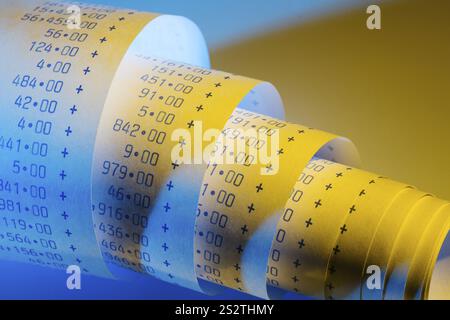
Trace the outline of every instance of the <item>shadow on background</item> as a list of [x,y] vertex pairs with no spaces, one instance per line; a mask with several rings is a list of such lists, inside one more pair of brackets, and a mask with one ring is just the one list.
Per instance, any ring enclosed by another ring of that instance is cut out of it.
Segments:
[[212,54],[212,63],[214,68],[271,81],[279,89],[286,105],[288,120],[347,136],[355,142],[361,153],[364,168],[416,186],[445,199],[450,199],[450,171],[448,167],[450,160],[450,27],[448,20],[450,2],[446,0],[427,1],[410,0],[381,4],[382,15],[382,31],[366,29],[367,15],[364,8],[281,30],[224,48],[215,50]]

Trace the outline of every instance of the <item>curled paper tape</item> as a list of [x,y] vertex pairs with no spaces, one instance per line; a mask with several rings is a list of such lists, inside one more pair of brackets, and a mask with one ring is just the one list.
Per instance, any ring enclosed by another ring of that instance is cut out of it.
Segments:
[[[413,208],[419,204],[421,199],[425,199],[429,196],[424,193],[412,188],[406,188],[402,191],[401,191],[384,216],[379,223],[376,234],[373,238],[370,250],[366,258],[365,266],[364,270],[367,270],[368,267],[372,265],[378,265],[381,269],[382,273],[381,275],[383,280],[385,278],[389,259],[395,243],[395,240],[403,224],[403,222],[408,216]],[[382,299],[382,290],[370,290],[367,286],[361,285],[361,297],[365,299]],[[363,283],[368,280],[369,274],[365,273],[363,276]]]
[[[191,141],[184,135],[197,132],[201,134],[215,128],[222,128],[233,111],[248,96],[260,105],[276,102],[281,106],[278,95],[271,85],[250,79],[156,58],[140,57],[130,54],[125,57],[113,82],[98,132],[94,164],[93,197],[95,227],[102,249],[110,260],[139,271],[153,274],[157,277],[199,290],[193,259],[193,238],[197,205],[205,168],[202,157],[199,164],[186,164],[172,156],[173,151],[199,148],[202,156],[202,146],[197,146],[198,141]],[[118,219],[104,212],[104,205],[112,212],[129,212]],[[123,86],[124,80],[129,86]],[[112,136],[115,143],[110,143]]]
[[[309,296],[324,298],[324,284],[326,273],[335,273],[335,266],[328,263],[331,254],[339,248],[335,249],[335,243],[338,236],[350,231],[345,221],[351,210],[352,212],[355,198],[366,195],[366,184],[374,179],[376,175],[367,173],[357,169],[340,165],[336,163],[319,159],[315,159],[308,165],[300,176],[285,207],[284,214],[278,225],[278,230],[285,230],[286,234],[285,241],[276,238],[273,245],[272,259],[269,264],[270,283],[276,286],[287,287],[296,292],[301,292]],[[277,259],[279,254],[282,259]]]
[[[427,297],[431,293],[427,290],[429,287],[430,279],[433,265],[437,255],[441,248],[443,241],[448,233],[449,228],[448,205],[439,209],[431,224],[427,229],[425,236],[421,241],[417,249],[413,259],[412,265],[408,273],[408,277],[405,290],[404,298],[409,299],[422,299]],[[444,297],[449,295],[449,291],[447,290]]]
[[200,33],[193,24],[182,18],[99,7],[52,2],[2,1],[0,13],[1,40],[4,45],[1,58],[1,101],[2,109],[0,141],[2,152],[0,159],[2,169],[1,182],[3,192],[0,205],[2,209],[5,247],[1,254],[5,258],[58,267],[74,264],[80,265],[84,272],[100,275],[108,274],[99,251],[94,234],[90,230],[92,226],[90,191],[92,182],[91,171],[95,138],[99,120],[113,77],[122,58],[135,38],[133,49],[144,48],[146,53],[163,54],[198,64],[207,63],[207,51]]
[[[204,179],[202,193],[199,202],[199,209],[202,213],[197,217],[197,230],[196,235],[198,268],[200,277],[211,278],[221,284],[264,297],[270,296],[266,289],[266,267],[271,244],[276,225],[293,184],[301,172],[298,168],[303,168],[313,156],[325,148],[336,158],[346,154],[354,154],[351,143],[340,140],[335,146],[335,136],[319,131],[287,123],[254,113],[238,110],[228,122],[224,132],[232,140],[244,140],[250,149],[259,147],[263,141],[249,139],[238,130],[247,127],[267,134],[278,132],[279,145],[271,151],[277,155],[278,163],[267,162],[256,165],[251,164],[254,160],[251,155],[251,149],[242,154],[227,150],[237,163],[220,165],[211,162]],[[332,152],[339,147],[347,148],[350,152]],[[357,160],[344,157],[338,160],[355,163]],[[212,215],[217,215],[222,224],[216,223]]]
[[0,99],[2,114],[0,124],[0,258],[65,269],[72,264],[80,265],[84,273],[107,277],[127,278],[137,274],[152,275],[162,280],[211,294],[226,286],[263,298],[280,298],[288,291],[323,299],[449,299],[449,203],[401,183],[358,169],[359,159],[354,145],[347,139],[315,129],[286,122],[280,96],[272,84],[210,69],[207,50],[200,32],[194,24],[183,18],[72,3],[38,2],[3,2],[0,6],[0,39],[5,47],[1,54]]

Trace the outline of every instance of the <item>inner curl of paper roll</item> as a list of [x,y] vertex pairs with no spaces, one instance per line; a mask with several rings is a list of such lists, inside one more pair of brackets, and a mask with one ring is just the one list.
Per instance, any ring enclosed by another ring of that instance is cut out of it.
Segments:
[[146,25],[133,42],[129,49],[129,52],[148,55],[177,61],[184,62],[198,66],[209,68],[210,64],[209,54],[205,40],[197,25],[188,19],[180,16],[166,15],[160,15]]

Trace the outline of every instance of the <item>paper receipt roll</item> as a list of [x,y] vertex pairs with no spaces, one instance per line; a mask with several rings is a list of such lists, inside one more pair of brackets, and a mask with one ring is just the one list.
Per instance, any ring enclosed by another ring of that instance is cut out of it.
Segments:
[[[2,225],[7,243],[14,247],[4,246],[2,257],[59,267],[76,263],[87,273],[108,275],[97,246],[95,236],[90,230],[92,226],[90,192],[92,182],[91,171],[94,145],[99,119],[115,72],[121,60],[134,40],[131,50],[146,47],[147,53],[160,54],[166,51],[175,58],[182,58],[193,63],[204,63],[207,52],[200,33],[193,24],[182,18],[104,8],[49,2],[3,1],[0,5],[0,23],[2,48],[1,65],[1,103],[2,109],[0,142],[2,153],[0,159],[2,170],[2,197],[0,204],[5,219]],[[191,49],[191,40],[197,44]]]
[[318,130],[283,121],[283,107],[276,89],[268,83],[209,69],[206,46],[198,29],[184,18],[65,3],[39,1],[35,3],[2,3],[0,17],[1,39],[7,49],[2,51],[1,95],[0,156],[0,254],[2,258],[63,268],[76,263],[86,273],[104,276],[126,277],[136,271],[196,290],[212,293],[226,286],[264,298],[280,298],[287,290],[326,299],[401,299],[448,298],[449,203],[404,184],[357,169],[359,162],[355,147],[349,140]]

